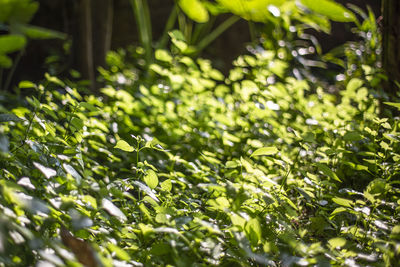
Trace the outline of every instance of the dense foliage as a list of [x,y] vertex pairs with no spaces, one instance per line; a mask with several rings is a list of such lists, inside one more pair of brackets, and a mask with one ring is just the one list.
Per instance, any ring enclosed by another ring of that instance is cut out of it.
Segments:
[[46,74],[46,80],[38,84],[27,81],[20,82],[16,94],[0,96],[0,266],[79,266],[79,262],[91,266],[331,266],[395,266],[400,260],[400,141],[399,118],[392,115],[390,108],[400,110],[400,104],[390,102],[380,89],[382,75],[378,67],[379,41],[374,17],[371,13],[357,29],[362,41],[346,45],[323,57],[343,68],[326,76],[312,67],[328,65],[315,54],[317,48],[299,39],[280,42],[277,50],[268,50],[267,42],[254,45],[249,53],[238,58],[227,77],[213,67],[208,60],[186,57],[181,48],[186,48],[185,38],[177,31],[170,33],[172,44],[169,50],[155,50],[154,61],[148,69],[143,67],[144,51],[140,46],[109,53],[107,60],[109,68],[101,70],[101,79],[106,84],[99,95],[83,94],[79,84]]

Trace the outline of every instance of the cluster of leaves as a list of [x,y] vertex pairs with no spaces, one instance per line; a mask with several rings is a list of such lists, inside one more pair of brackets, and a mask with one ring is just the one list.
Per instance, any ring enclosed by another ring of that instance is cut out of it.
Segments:
[[[31,0],[0,0],[0,82],[0,90],[7,90],[9,86],[16,67],[27,43],[28,39],[47,39],[56,38],[65,39],[66,36],[62,33],[29,24],[34,15],[37,11],[39,7],[39,3]],[[8,73],[7,78],[3,83],[3,69],[11,69]],[[11,55],[16,52],[20,53],[13,59]]]
[[[359,66],[360,72],[347,72],[347,63],[342,63],[346,77],[333,85],[344,89],[329,94],[325,82],[306,75],[310,72],[304,66],[292,64],[293,55],[287,46],[273,51],[258,47],[250,54],[239,57],[227,77],[212,67],[209,61],[202,59],[194,60],[181,53],[186,44],[177,31],[171,34],[174,53],[164,50],[155,51],[155,63],[142,73],[143,49],[137,48],[127,51],[113,52],[108,55],[109,70],[101,69],[101,75],[106,85],[99,95],[82,95],[73,84],[48,75],[42,85],[24,81],[18,85],[29,96],[24,99],[13,96],[0,99],[0,215],[0,266],[77,266],[79,262],[88,266],[208,266],[212,265],[233,266],[330,266],[391,266],[400,261],[400,189],[399,182],[400,138],[399,119],[382,110],[390,105],[399,109],[398,103],[381,104],[376,96],[377,83],[370,60]],[[138,59],[139,66],[130,65],[125,59],[132,56]]]

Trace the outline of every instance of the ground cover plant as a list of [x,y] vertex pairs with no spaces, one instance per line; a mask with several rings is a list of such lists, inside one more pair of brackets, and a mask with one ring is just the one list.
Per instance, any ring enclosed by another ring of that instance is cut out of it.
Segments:
[[[261,41],[252,46],[248,54],[239,57],[227,76],[216,70],[208,60],[189,58],[182,47],[188,47],[180,31],[170,32],[171,48],[155,50],[153,63],[144,70],[140,62],[148,56],[140,46],[112,52],[107,55],[108,68],[101,69],[101,79],[105,86],[98,95],[83,94],[78,83],[46,74],[43,82],[20,81],[17,94],[3,94],[0,100],[0,266],[338,266],[396,266],[400,260],[400,187],[399,183],[400,155],[399,105],[382,92],[380,85],[384,77],[378,66],[379,37],[372,12],[356,28],[362,39],[321,57],[315,52],[319,49],[295,38],[279,45]],[[321,66],[333,62],[342,68],[328,76],[322,75],[310,65]],[[313,64],[304,54],[302,48],[312,54]],[[356,56],[351,52],[355,46],[361,50]]]

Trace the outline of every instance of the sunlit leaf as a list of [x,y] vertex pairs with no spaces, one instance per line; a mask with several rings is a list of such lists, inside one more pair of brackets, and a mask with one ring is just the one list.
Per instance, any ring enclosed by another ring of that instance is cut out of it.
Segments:
[[122,140],[118,140],[117,144],[113,147],[128,152],[133,152],[135,149],[126,142],[127,141]]
[[337,237],[338,238],[333,238],[328,241],[329,245],[333,248],[339,248],[343,247],[346,243],[346,239],[345,238]]
[[279,152],[277,148],[275,147],[262,147],[264,148],[260,148],[253,152],[250,157],[261,156],[266,156],[273,155]]
[[339,181],[337,182],[342,182],[339,178],[326,164],[317,162],[319,163],[315,163],[315,164],[320,171],[326,175],[334,180]]
[[354,205],[353,201],[342,198],[337,197],[334,197],[333,199],[332,197],[332,201],[341,206],[347,207],[351,208],[352,206],[353,205]]
[[326,16],[330,19],[334,21],[345,22],[354,22],[356,19],[354,14],[349,10],[345,8],[341,5],[340,4],[330,0],[317,0],[319,1],[311,0],[301,0],[301,3],[305,5],[306,7],[315,12]]
[[193,20],[197,22],[202,23],[207,22],[209,19],[208,11],[207,10],[200,0],[179,0],[179,5],[188,17]]
[[256,244],[261,240],[262,234],[262,230],[259,222],[258,219],[254,218],[252,218],[246,223],[245,228],[246,234],[251,242],[252,244]]
[[126,215],[115,205],[109,200],[105,198],[102,201],[102,206],[110,215],[115,216],[120,220],[123,222],[125,222],[127,219]]
[[50,178],[54,176],[56,176],[57,172],[54,169],[46,167],[39,163],[35,162],[33,162],[33,165],[42,172],[45,177],[49,179]]
[[24,36],[20,35],[15,35],[7,34],[9,35],[4,35],[0,36],[0,55],[3,54],[11,53],[17,51],[21,49],[25,46],[26,42],[26,38]]
[[145,183],[152,189],[156,188],[158,184],[158,178],[156,173],[152,170],[148,170],[146,176],[144,178]]

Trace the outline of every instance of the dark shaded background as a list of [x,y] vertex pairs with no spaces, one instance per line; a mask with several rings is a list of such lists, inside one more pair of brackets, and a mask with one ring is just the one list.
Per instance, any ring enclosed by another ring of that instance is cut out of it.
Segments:
[[[49,66],[55,67],[52,71],[58,75],[64,75],[69,68],[78,68],[75,50],[79,48],[73,46],[74,38],[79,27],[75,13],[79,0],[39,0],[40,7],[31,24],[67,33],[70,37],[66,45],[64,41],[59,40],[31,41],[17,68],[13,81],[18,81],[23,79],[36,80],[42,79],[43,73],[49,70]],[[213,59],[215,66],[223,71],[229,69],[232,61],[239,55],[245,52],[246,43],[250,41],[247,22],[239,21],[224,33],[208,48],[204,52],[202,56]],[[128,0],[114,0],[113,32],[112,36],[111,49],[125,47],[138,41],[138,35],[131,7]],[[148,0],[150,8],[153,30],[153,39],[157,39],[162,34],[164,27],[173,5],[173,0]],[[354,38],[350,30],[351,25],[342,23],[332,23],[332,35],[321,33],[314,33],[319,40],[324,51],[327,51]],[[351,3],[366,10],[367,5],[371,7],[377,17],[381,14],[381,0],[354,0],[348,1],[336,0],[344,5]],[[65,54],[64,50],[70,50],[69,54]]]

